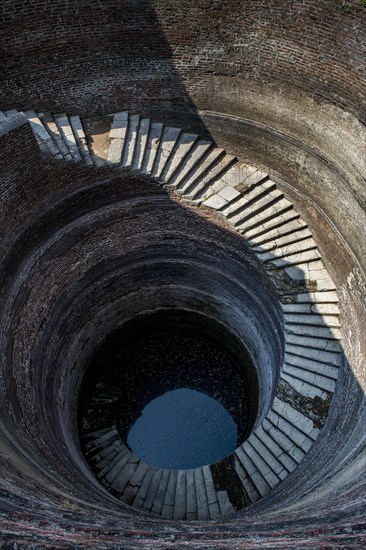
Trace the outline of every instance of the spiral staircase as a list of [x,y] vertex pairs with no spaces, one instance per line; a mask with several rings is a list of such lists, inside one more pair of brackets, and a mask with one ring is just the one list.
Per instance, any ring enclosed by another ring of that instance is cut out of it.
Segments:
[[[326,422],[330,404],[344,360],[341,343],[342,333],[337,291],[306,221],[281,189],[281,185],[260,169],[245,163],[207,139],[126,111],[105,116],[109,128],[102,153],[96,140],[78,115],[40,113],[25,109],[22,114],[28,121],[43,155],[58,162],[79,163],[94,171],[106,168],[148,176],[188,208],[213,211],[216,221],[240,236],[260,263],[278,291],[282,310],[285,343],[283,360],[274,396],[266,413],[260,418],[249,437],[230,456],[215,464],[187,470],[161,469],[146,463],[130,450],[120,437],[113,412],[119,393],[96,387],[84,409],[80,443],[83,454],[90,469],[105,489],[118,499],[132,507],[165,519],[206,520],[233,514],[238,510],[255,504],[294,471],[314,445]],[[5,127],[17,111],[0,112],[0,126]],[[225,488],[218,479],[230,480]]]

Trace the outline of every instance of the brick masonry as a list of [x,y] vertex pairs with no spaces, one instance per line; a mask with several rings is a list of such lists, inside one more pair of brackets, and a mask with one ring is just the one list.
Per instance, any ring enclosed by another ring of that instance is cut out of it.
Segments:
[[[126,106],[139,112],[159,113],[180,108],[191,118],[197,104],[210,105],[212,79],[240,80],[266,89],[271,87],[286,95],[286,88],[298,88],[319,103],[327,102],[347,110],[363,121],[365,110],[365,7],[362,1],[267,1],[245,2],[241,0],[182,2],[175,0],[145,1],[38,1],[30,2],[3,0],[0,9],[2,23],[0,105],[2,109],[33,107],[37,109],[89,114],[112,112]],[[189,544],[196,548],[250,548],[261,543],[281,547],[331,546],[360,547],[364,544],[365,523],[358,504],[363,497],[362,482],[364,471],[361,459],[355,458],[349,467],[338,469],[349,458],[357,433],[347,441],[356,418],[360,417],[362,396],[353,379],[351,371],[345,371],[341,381],[342,393],[336,397],[342,405],[334,414],[325,434],[327,443],[314,453],[306,475],[294,477],[291,484],[277,492],[277,498],[293,499],[294,491],[301,491],[305,481],[311,494],[303,499],[302,508],[274,512],[265,522],[249,514],[234,521],[191,526],[171,525],[162,531],[160,522],[152,521],[124,509],[117,515],[110,511],[102,518],[97,506],[86,504],[95,487],[86,487],[83,503],[71,490],[65,494],[62,479],[51,473],[43,476],[41,459],[31,452],[21,471],[16,470],[18,456],[6,448],[3,464],[8,476],[1,495],[1,530],[9,548],[23,546],[88,547],[175,548]],[[73,167],[73,178],[64,166],[43,160],[29,128],[21,127],[1,137],[2,187],[3,194],[0,254],[3,258],[24,228],[26,220],[49,208],[47,196],[66,192],[111,175],[108,171],[95,177],[83,167]],[[362,350],[353,348],[354,335],[365,322],[363,276],[360,268],[344,261],[343,241],[321,236],[333,250],[332,260],[345,272],[340,289],[348,329],[346,335],[353,360],[362,364]],[[319,179],[319,170],[309,171],[309,161],[288,177],[288,181],[299,181],[308,194],[314,180],[314,190],[306,209],[320,233],[325,219],[313,204],[321,193],[332,203],[339,204],[350,219],[348,225],[362,220],[359,212],[350,208],[350,195],[341,193],[343,182],[331,179],[325,193],[323,177]],[[316,488],[319,463],[327,453],[335,475],[329,484]],[[362,232],[355,231],[351,247],[360,249],[359,258],[364,258]],[[267,153],[264,139],[258,146],[258,137],[249,135],[250,146]],[[10,274],[21,255],[14,250],[8,266]],[[50,479],[61,495],[56,503],[50,489]],[[333,148],[337,157],[344,152],[345,139],[342,146]],[[0,292],[0,299],[9,281],[4,277]],[[347,445],[338,450],[340,432]],[[11,449],[20,444],[14,432]],[[295,166],[301,154],[291,153]],[[29,235],[25,244],[31,246],[33,235]],[[30,403],[30,416],[37,403]],[[344,306],[353,299],[353,308]]]
[[237,0],[197,0],[194,4],[175,0],[145,0],[139,1],[99,0],[24,2],[20,0],[3,0],[1,8],[3,28],[0,48],[3,81],[0,92],[0,108],[27,107],[93,114],[116,111],[123,105],[151,111],[177,107],[184,109],[210,95],[210,79],[212,75],[243,78],[249,81],[275,86],[288,85],[304,90],[319,101],[327,101],[347,109],[362,119],[365,113],[365,61],[366,57],[365,4],[360,0],[340,1],[292,0],[280,3],[276,0],[259,0],[252,2]]

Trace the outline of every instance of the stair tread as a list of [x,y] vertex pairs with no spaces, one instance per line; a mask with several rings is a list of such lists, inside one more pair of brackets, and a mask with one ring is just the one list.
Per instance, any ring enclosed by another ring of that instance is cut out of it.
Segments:
[[308,383],[284,371],[282,371],[281,375],[281,379],[288,383],[291,386],[300,394],[306,397],[313,399],[316,397],[318,397],[323,400],[327,399],[330,394],[323,390],[318,387]]
[[235,452],[235,453],[242,465],[246,473],[251,480],[262,497],[269,493],[271,489],[270,485],[262,475],[258,469],[242,447],[239,447]]
[[169,479],[171,474],[170,470],[163,470],[159,485],[156,493],[154,499],[152,507],[152,512],[160,515],[163,509],[165,498],[168,487]]
[[186,504],[187,512],[187,520],[193,519],[197,519],[197,504],[195,484],[194,471],[190,469],[191,470],[187,470],[186,476],[187,484],[187,500]]
[[63,113],[61,114],[55,115],[54,119],[62,137],[74,161],[78,162],[82,160],[76,142],[68,116]]
[[209,507],[206,493],[205,482],[203,472],[201,468],[194,469],[195,484],[197,504],[197,518],[200,520],[206,520],[210,518]]
[[179,137],[176,150],[174,154],[168,161],[161,174],[161,180],[167,183],[176,170],[179,168],[180,164],[186,156],[192,149],[198,138],[198,134],[182,133]]
[[195,166],[189,174],[177,187],[178,191],[183,194],[188,194],[191,188],[203,179],[206,175],[217,162],[223,157],[225,153],[224,149],[215,147],[208,154],[202,161],[202,162]]
[[299,464],[303,459],[306,453],[299,447],[283,432],[271,422],[266,418],[263,423],[263,428],[270,437],[292,458]]
[[263,426],[259,426],[256,430],[253,435],[259,439],[261,443],[265,446],[269,453],[273,455],[277,461],[281,463],[289,472],[293,471],[297,466],[296,461],[292,458],[264,431]]
[[234,466],[236,473],[239,478],[246,493],[251,503],[254,503],[261,498],[260,492],[259,492],[246,472],[242,464],[239,460],[235,454],[234,462]]
[[150,118],[144,118],[140,120],[140,124],[137,139],[134,155],[133,161],[131,166],[133,170],[142,170],[142,164],[147,144],[150,127]]
[[261,197],[257,197],[254,202],[247,203],[245,207],[238,214],[234,215],[230,218],[230,222],[239,229],[244,228],[248,222],[252,224],[258,222],[258,217],[263,211],[267,217],[276,213],[278,209],[275,205],[280,202],[283,197],[283,193],[277,189],[273,189]]
[[150,174],[155,160],[156,153],[157,153],[161,136],[164,126],[162,123],[152,123],[150,128],[150,132],[148,138],[146,148],[142,165],[142,172]]
[[157,152],[151,174],[154,177],[159,178],[164,168],[168,161],[174,147],[181,133],[181,129],[174,127],[166,127],[164,131],[160,140],[158,152]]
[[186,505],[187,496],[186,481],[186,472],[183,470],[177,470],[177,479],[175,491],[174,515],[174,519],[185,519],[187,514]]
[[333,393],[336,385],[334,380],[320,374],[314,373],[297,366],[295,366],[285,362],[283,366],[283,372],[289,375],[295,376],[297,378],[309,384],[317,387],[323,390],[328,392]]
[[76,141],[81,156],[87,166],[94,166],[93,158],[92,157],[87,142],[86,137],[82,123],[82,122],[79,116],[75,115],[69,117],[70,122]]
[[133,159],[136,143],[138,131],[140,116],[138,115],[130,115],[129,118],[128,127],[123,149],[122,154],[120,166],[125,167],[131,166]]
[[211,185],[214,182],[236,161],[236,157],[225,153],[224,157],[219,159],[214,165],[208,172],[208,173],[198,180],[187,194],[185,193],[186,196],[191,198],[196,201],[197,200],[203,200],[207,187]]
[[173,185],[177,187],[182,183],[191,171],[193,171],[201,159],[203,159],[210,149],[212,148],[213,144],[211,141],[200,139],[181,164],[169,180],[169,184]]

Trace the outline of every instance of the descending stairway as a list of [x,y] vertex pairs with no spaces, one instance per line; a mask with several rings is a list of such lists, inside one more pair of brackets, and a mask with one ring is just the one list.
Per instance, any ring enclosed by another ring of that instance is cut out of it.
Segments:
[[[294,291],[281,301],[285,332],[285,354],[276,396],[266,417],[234,454],[216,464],[190,470],[163,470],[144,463],[123,444],[116,429],[112,409],[117,396],[96,389],[89,404],[82,441],[85,457],[99,480],[113,495],[130,505],[164,518],[185,519],[207,519],[229,514],[264,497],[300,463],[317,438],[326,419],[326,412],[336,385],[339,369],[343,363],[340,317],[337,290],[323,263],[319,250],[306,223],[289,200],[267,174],[257,168],[241,162],[207,139],[124,111],[111,116],[108,155],[104,158],[97,154],[78,116],[39,114],[27,109],[23,114],[28,120],[42,153],[53,157],[58,161],[81,162],[94,169],[104,166],[127,169],[146,174],[192,203],[213,209],[241,234],[253,252],[275,280],[279,273],[293,285]],[[104,425],[99,425],[97,411],[100,406],[110,410]],[[224,491],[218,480],[223,476],[234,481],[235,489],[231,485]],[[18,111],[0,112],[0,125]]]

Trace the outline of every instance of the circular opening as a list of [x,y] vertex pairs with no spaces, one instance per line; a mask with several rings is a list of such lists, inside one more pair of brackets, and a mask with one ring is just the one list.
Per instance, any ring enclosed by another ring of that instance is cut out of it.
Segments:
[[185,388],[180,388],[166,393],[151,401],[144,409],[142,413],[130,430],[127,439],[128,446],[136,454],[147,463],[163,468],[176,469],[188,469],[215,462],[234,451],[237,445],[238,433],[237,427],[232,417],[219,401],[201,392]]
[[129,322],[107,337],[94,356],[85,374],[79,401],[79,427],[82,439],[87,432],[115,427],[121,440],[126,447],[147,463],[161,468],[180,469],[193,468],[218,461],[234,451],[249,435],[257,416],[258,402],[258,387],[256,371],[245,348],[228,330],[218,323],[201,315],[183,311],[171,311],[167,310],[144,316]]

